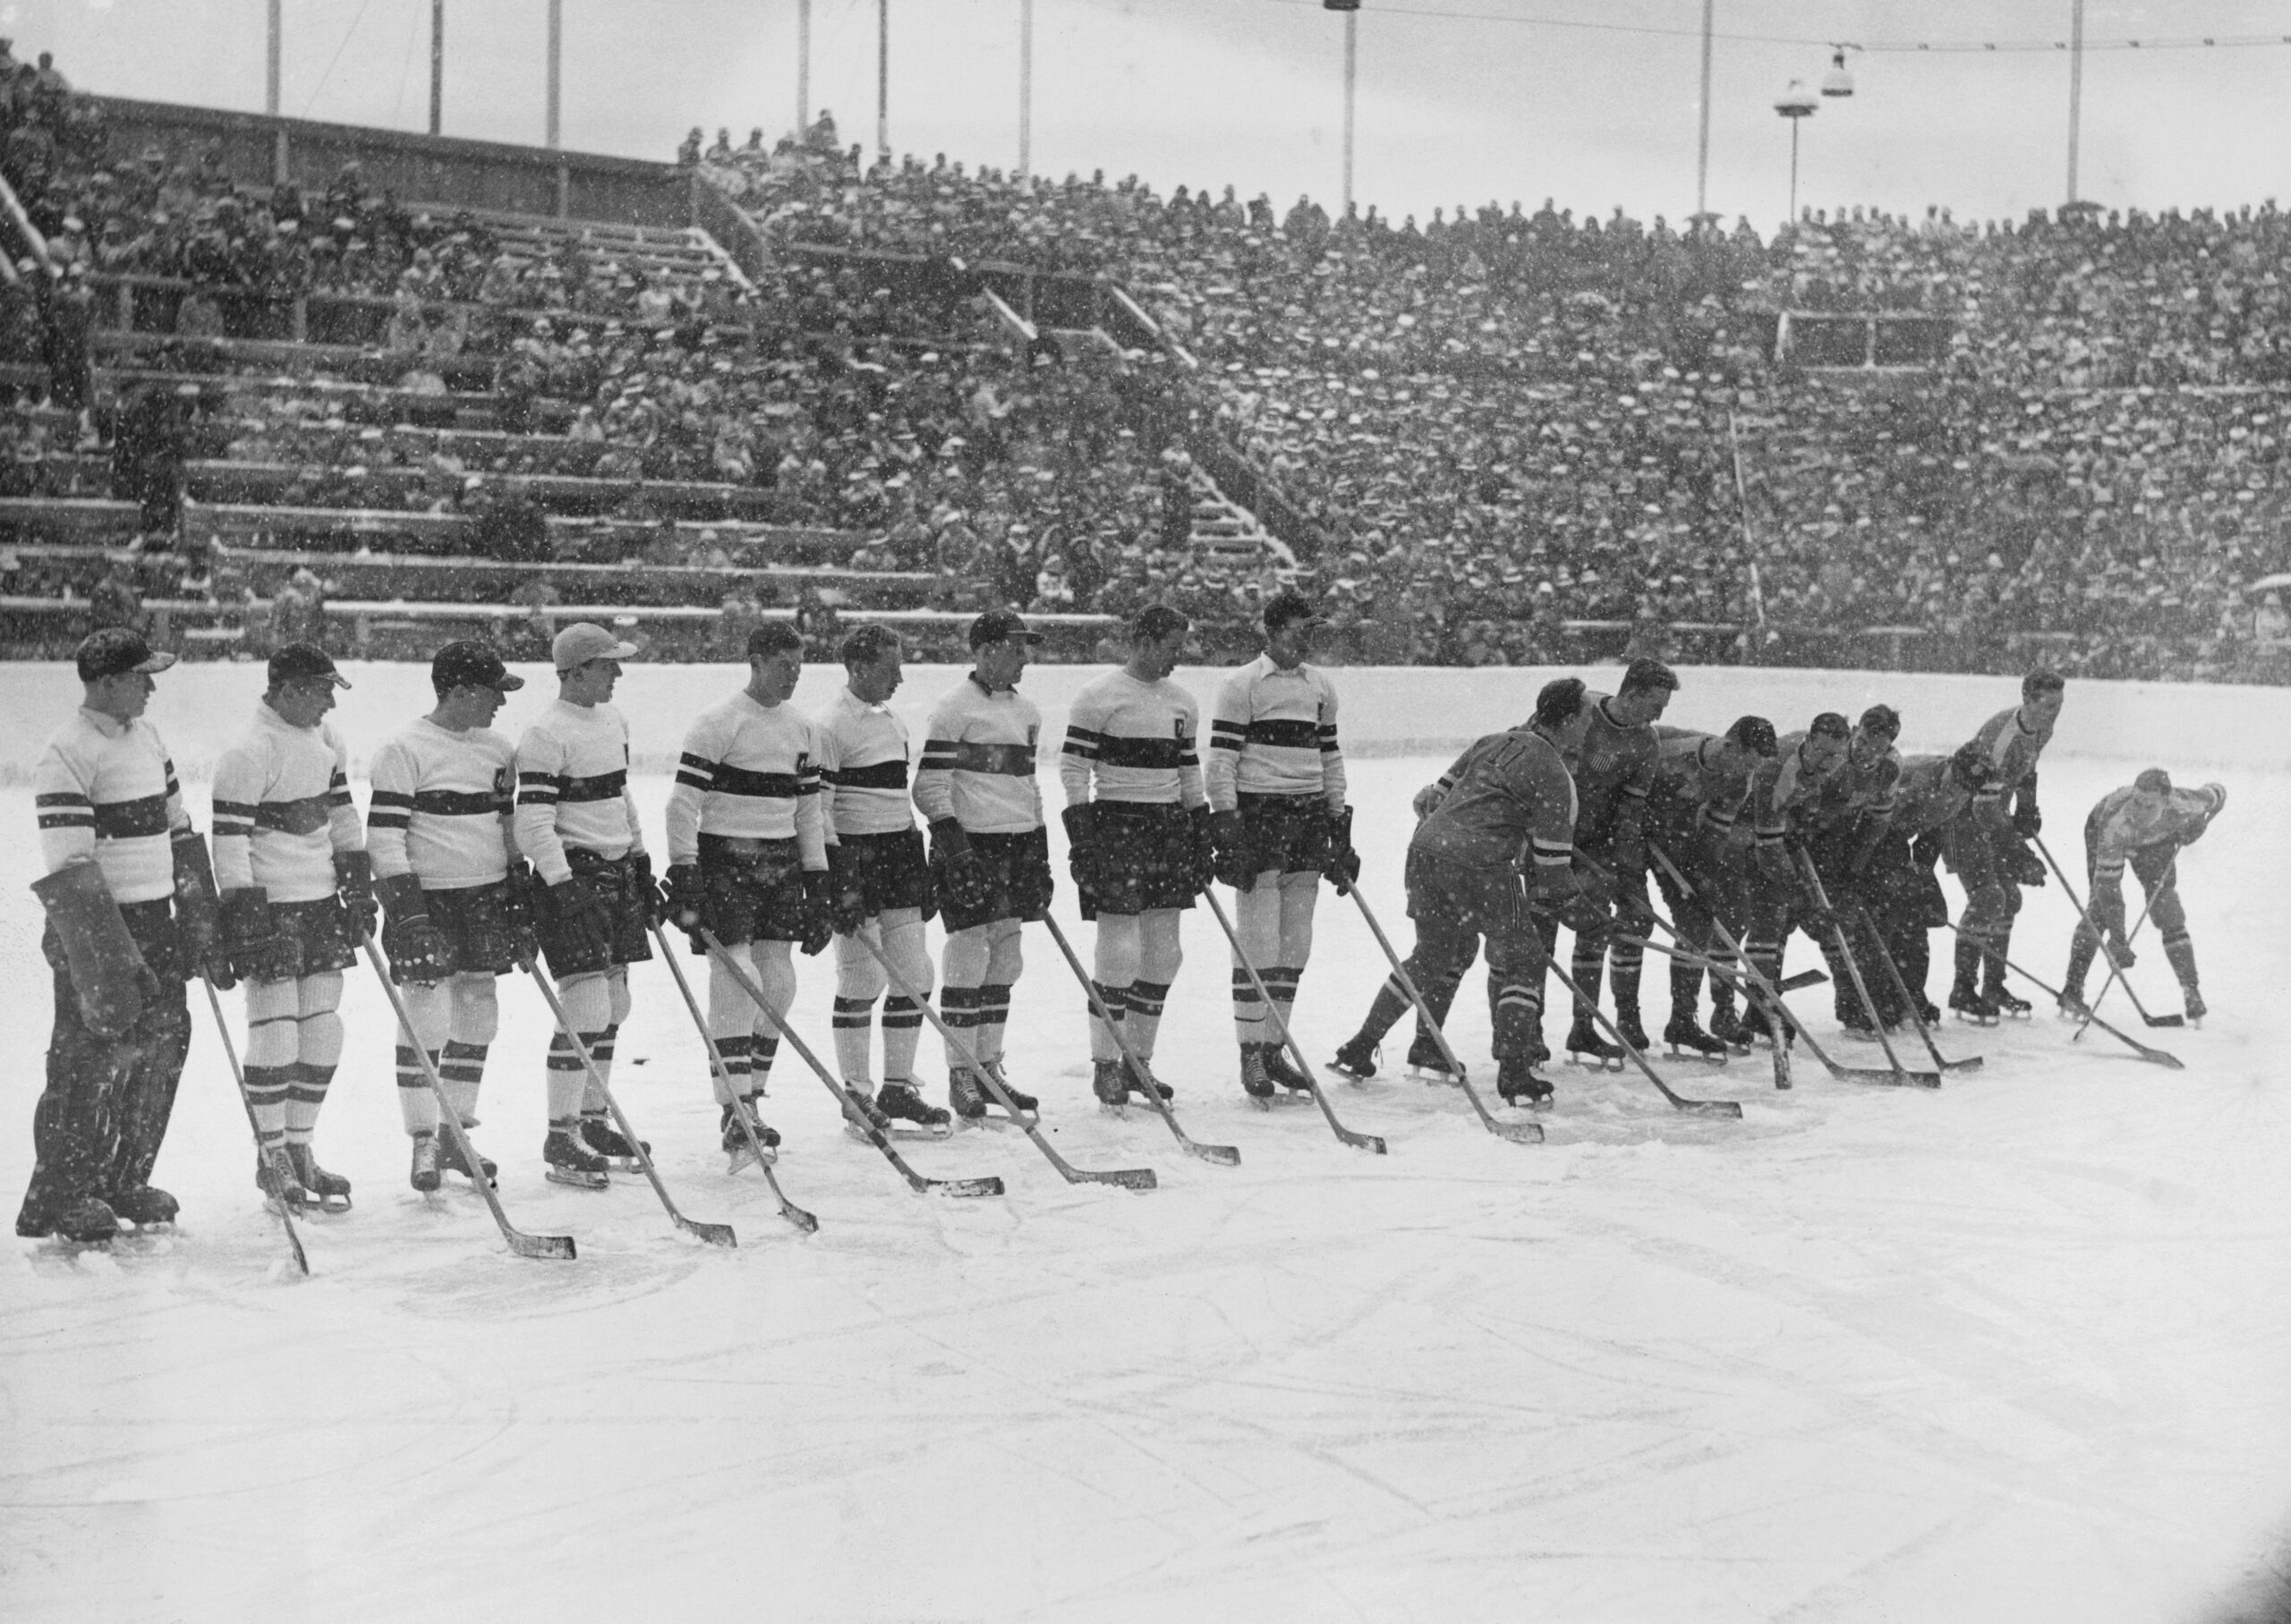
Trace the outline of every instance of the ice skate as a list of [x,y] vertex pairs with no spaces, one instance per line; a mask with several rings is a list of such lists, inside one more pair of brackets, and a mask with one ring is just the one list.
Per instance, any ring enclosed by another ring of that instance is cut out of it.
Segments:
[[2061,1020],[2082,1023],[2090,1020],[2093,1013],[2088,1001],[2079,990],[2064,990],[2057,1000],[2057,1014]]
[[649,1156],[651,1148],[648,1142],[632,1143],[609,1120],[583,1117],[579,1135],[585,1146],[616,1170],[631,1173],[639,1169],[639,1151]]
[[1624,1064],[1624,1050],[1603,1038],[1588,1016],[1578,1016],[1563,1045],[1571,1060],[1577,1064],[1620,1071]]
[[2028,1019],[2033,1008],[2031,1001],[2014,994],[1998,980],[1985,987],[1984,995],[2001,1015],[2021,1019]]
[[2199,1026],[2208,1012],[2208,1008],[2196,986],[2189,983],[2183,988],[2185,1016],[2189,1026]]
[[[918,1136],[947,1137],[952,1131],[950,1112],[925,1101],[910,1081],[886,1081],[874,1101],[879,1115],[888,1122],[911,1124]],[[903,1135],[909,1130],[894,1128],[894,1132]]]
[[1671,1056],[1699,1058],[1716,1065],[1726,1064],[1729,1045],[1711,1033],[1704,1032],[1691,1013],[1674,1013],[1666,1024],[1662,1035]]
[[871,1132],[888,1135],[891,1130],[890,1121],[880,1108],[871,1090],[865,1084],[846,1081],[843,1087],[849,1102],[843,1110],[846,1131],[854,1136],[864,1140]]
[[140,1229],[173,1225],[179,1211],[179,1203],[170,1193],[149,1186],[115,1191],[106,1201],[119,1222],[132,1225]]
[[91,1195],[67,1199],[35,1209],[29,1206],[19,1213],[16,1227],[18,1236],[30,1239],[53,1238],[67,1249],[108,1246],[119,1235],[117,1216],[107,1203]]
[[[971,1068],[959,1067],[950,1069],[948,1097],[958,1126],[980,1127],[1009,1127],[1014,1119]],[[993,1063],[986,1063],[1024,1122],[1037,1119],[1038,1103],[1034,1097],[1011,1087]]]
[[1524,1056],[1499,1057],[1497,1070],[1497,1091],[1505,1104],[1537,1110],[1548,1109],[1554,1103],[1554,1094],[1553,1084],[1535,1071],[1533,1061]]
[[1377,1045],[1363,1034],[1357,1035],[1340,1046],[1331,1064],[1331,1068],[1355,1081],[1365,1081],[1377,1075],[1379,1054]]
[[587,1146],[571,1129],[553,1128],[547,1135],[542,1153],[549,1181],[575,1187],[600,1190],[609,1187],[608,1163]]
[[1746,1053],[1753,1047],[1753,1035],[1736,1009],[1731,1005],[1714,1008],[1708,1031],[1709,1036],[1725,1050]]
[[728,1172],[736,1173],[744,1166],[757,1163],[754,1145],[761,1144],[767,1157],[772,1157],[781,1141],[778,1132],[751,1114],[754,1144],[741,1124],[737,1109],[729,1103],[720,1107],[720,1128],[721,1146],[728,1157]]
[[1644,1053],[1652,1046],[1645,1031],[1639,1011],[1634,1007],[1618,1008],[1614,1021],[1622,1042],[1630,1049]]
[[1436,1084],[1453,1084],[1459,1081],[1459,1075],[1451,1068],[1438,1043],[1426,1034],[1420,1034],[1412,1040],[1406,1059],[1408,1074],[1412,1080]]
[[1998,1008],[1969,980],[1957,982],[1953,988],[1949,999],[1949,1008],[1962,1019],[1975,1025],[1995,1025],[1999,1018]]
[[[477,1176],[464,1159],[459,1141],[453,1137],[440,1135],[439,1142],[438,1166],[440,1172],[457,1172],[475,1182]],[[475,1151],[473,1144],[471,1152],[475,1154],[485,1182],[490,1186],[498,1188],[498,1164]]]
[[270,1205],[300,1213],[310,1201],[308,1195],[282,1144],[259,1152],[255,1174],[257,1186]]
[[1267,1079],[1275,1085],[1296,1093],[1309,1093],[1313,1086],[1311,1080],[1291,1062],[1283,1046],[1268,1042],[1263,1047],[1262,1057]]
[[410,1184],[413,1189],[423,1194],[435,1193],[440,1186],[437,1136],[432,1133],[421,1133],[413,1135]]
[[1122,1072],[1128,1091],[1149,1101],[1148,1089],[1152,1088],[1164,1103],[1174,1099],[1174,1091],[1171,1085],[1161,1083],[1156,1079],[1150,1082],[1126,1060],[1122,1064]]
[[351,1183],[346,1178],[324,1169],[318,1164],[310,1144],[289,1142],[285,1147],[291,1167],[308,1196],[322,1211],[329,1212],[346,1211],[350,1206]]
[[1266,1109],[1278,1091],[1266,1068],[1264,1044],[1243,1043],[1240,1050],[1240,1082],[1246,1094],[1260,1110]]

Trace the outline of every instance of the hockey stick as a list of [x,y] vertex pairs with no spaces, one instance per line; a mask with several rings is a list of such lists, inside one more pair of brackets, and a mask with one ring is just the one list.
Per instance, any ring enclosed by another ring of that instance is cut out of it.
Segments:
[[[999,1177],[945,1180],[927,1178],[915,1172],[900,1157],[884,1135],[869,1121],[835,1076],[825,1067],[813,1050],[769,1008],[761,988],[712,932],[703,929],[700,934],[712,961],[723,968],[823,1084],[837,1101],[846,1120],[858,1127],[917,1193],[932,1192],[955,1198],[1003,1195],[1005,1189]],[[697,1020],[700,1016],[687,989],[687,1002]],[[735,1115],[741,1114],[736,1100]],[[708,1046],[715,1053],[712,1039]]]
[[[1831,936],[1892,1073],[1905,1083],[1911,1075],[1896,1056],[1878,1010],[1850,946],[1843,920],[1833,907],[1809,852],[1793,842],[1787,847],[1818,909],[1831,919]],[[1938,1086],[1938,1073],[1932,1085]]]
[[1978,1055],[1956,1060],[1946,1059],[1942,1055],[1912,992],[1867,906],[1857,901],[1855,906],[1869,932],[1882,965],[1910,1022],[1913,1025],[1937,1067],[1943,1072],[1980,1069],[1984,1064],[1984,1057]]
[[[1778,1051],[1785,1048],[1790,1032],[1805,1041],[1809,1050],[1835,1080],[1890,1086],[1910,1084],[1938,1087],[1938,1075],[1920,1072],[1899,1075],[1886,1071],[1842,1066],[1830,1057],[1801,1024],[1790,1019],[1776,985],[1759,966],[1711,909],[1712,927],[1728,950],[1736,956],[1735,965],[1745,977],[1744,989],[1761,1004],[1773,1028],[1772,1038]],[[1692,895],[1696,889],[1657,843],[1648,842],[1648,853],[1669,872],[1682,889]],[[1777,1086],[1788,1087],[1783,1068],[1777,1068]]]
[[1098,1019],[1107,1027],[1125,1062],[1145,1084],[1144,1092],[1182,1147],[1189,1153],[1220,1166],[1238,1166],[1241,1158],[1238,1147],[1221,1144],[1204,1144],[1191,1139],[1180,1126],[1146,1061],[1136,1054],[1120,1023],[1113,1020],[1094,980],[1088,975],[1060,927],[1045,911],[1042,918],[1057,947],[1083,988]]
[[1537,1144],[1544,1142],[1545,1133],[1540,1122],[1504,1123],[1495,1118],[1467,1079],[1465,1068],[1449,1044],[1440,1023],[1434,1018],[1424,998],[1405,970],[1403,963],[1358,887],[1352,884],[1346,889],[1392,967],[1393,976],[1439,1047],[1443,1059],[1482,1122],[1491,1134],[1512,1143]]
[[1309,1086],[1315,1099],[1337,1137],[1346,1144],[1381,1154],[1388,1153],[1385,1142],[1381,1136],[1359,1133],[1347,1128],[1338,1120],[1318,1081],[1313,1064],[1307,1059],[1257,970],[1247,956],[1231,924],[1212,889],[1205,888],[1201,895],[1230,943],[1235,962],[1244,969],[1261,1000],[1265,1003],[1268,1016]]
[[[225,1016],[213,979],[203,969],[199,976],[206,990],[223,1048],[254,1136],[259,1158],[262,1155],[261,1133],[235,1050],[229,1037]],[[275,1205],[298,1269],[306,1277],[311,1273],[306,1254],[285,1203],[280,1199],[268,1204]]]
[[[761,1172],[779,1207],[781,1215],[804,1233],[815,1233],[819,1226],[816,1216],[788,1200],[771,1169],[777,1155],[759,1140],[754,1123],[745,1104],[736,1096],[730,1101],[733,1116],[741,1127]],[[729,1075],[687,981],[660,927],[655,922],[649,928],[701,1037],[711,1063],[711,1076],[726,1078],[728,1094]]]
[[[2087,1007],[2085,1016],[2072,1036],[2072,1042],[2080,1041],[2091,1024],[2091,1016],[2111,988],[2123,976],[2123,969],[2112,955],[2108,955],[2104,940],[2100,949],[2108,961],[2109,972],[2101,989]],[[2128,948],[2132,940],[2137,936],[2150,911],[2157,894],[2176,881],[2176,860],[2175,856],[2166,875],[2156,889],[2146,893],[2140,916],[2125,938],[2125,945]]]
[[[2031,838],[2048,865],[2059,880],[2065,893],[2074,907],[2085,927],[2105,944],[2105,938],[2101,936],[2066,875],[2039,835]],[[2150,1016],[2142,1004],[2127,978],[2124,982],[2126,995],[2144,1024],[2150,1028],[2176,1028],[2186,1025],[2184,1015]],[[2002,955],[1993,955],[2001,964]]]
[[1138,1191],[1156,1188],[1157,1178],[1151,1168],[1096,1171],[1075,1169],[1043,1137],[1038,1126],[1016,1109],[999,1078],[979,1060],[975,1047],[966,1039],[958,1039],[931,1003],[864,932],[853,933],[883,969],[891,986],[917,1008],[947,1044],[949,1052],[961,1059],[1069,1183],[1107,1183]]
[[[2092,1022],[2135,1051],[2142,1059],[2174,1069],[2185,1069],[2184,1062],[2170,1052],[2143,1045],[2095,1015]],[[1948,927],[1961,937],[1975,940],[1982,955],[2021,976],[2057,1000],[2060,995],[2058,991],[2007,959],[1984,939],[1974,935],[1951,921]]]
[[638,1137],[585,1043],[575,1030],[557,989],[537,962],[526,959],[522,965],[532,978],[591,1081],[599,1088],[623,1138],[634,1150],[638,1163],[675,1225],[707,1244],[728,1248],[737,1246],[735,1231],[728,1224],[690,1220],[678,1210],[661,1180],[643,1142]]
[[440,1128],[447,1131],[464,1168],[475,1170],[472,1182],[483,1198],[511,1250],[523,1257],[574,1259],[576,1255],[575,1242],[570,1236],[538,1236],[524,1233],[510,1224],[491,1182],[482,1175],[483,1164],[461,1124],[458,1111],[449,1101],[436,1067],[416,1036],[408,1009],[381,958],[370,931],[361,939],[364,956],[379,980],[410,1050],[418,1059],[424,1079],[439,1105]]
[[1688,1114],[1718,1118],[1741,1118],[1743,1110],[1736,1101],[1691,1099],[1676,1093],[1650,1066],[1641,1050],[1629,1043],[1605,1013],[1588,996],[1573,977],[1558,965],[1555,954],[1546,954],[1547,968],[1571,994],[1579,1009],[1586,1010],[1674,1107]]
[[[1691,948],[1666,946],[1651,939],[1636,937],[1618,931],[1612,940],[1643,948],[1712,974],[1739,988],[1742,982],[1731,961],[1722,961]],[[1784,994],[1828,983],[1829,978],[1824,971],[1808,969],[1784,977],[1775,984]],[[1674,929],[1658,917],[1655,922],[1666,930]]]

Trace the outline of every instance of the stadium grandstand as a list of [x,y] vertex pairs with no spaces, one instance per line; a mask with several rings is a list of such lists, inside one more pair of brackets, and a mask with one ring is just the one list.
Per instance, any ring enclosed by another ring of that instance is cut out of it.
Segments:
[[694,135],[660,165],[91,96],[9,57],[0,161],[0,382],[8,401],[0,481],[0,642],[13,657],[57,658],[94,626],[130,623],[192,657],[252,657],[302,636],[352,656],[410,657],[470,633],[530,658],[571,617],[634,625],[661,659],[726,658],[761,619],[897,625],[922,655],[950,653],[979,608],[1007,604],[1043,620],[1052,658],[1101,659],[1112,618],[1159,599],[1193,616],[1208,659],[1244,656],[1261,599],[1286,582],[1315,589],[1335,621],[1329,657],[1361,663],[1531,664],[1646,653],[1714,661],[2238,681],[2291,681],[2284,506],[2291,363],[2283,214],[2268,207],[2154,216],[2077,206],[1991,224],[1811,208],[1780,233],[1491,205],[1404,221],[1082,175],[1027,179],[937,157],[870,162],[824,119],[777,142]]

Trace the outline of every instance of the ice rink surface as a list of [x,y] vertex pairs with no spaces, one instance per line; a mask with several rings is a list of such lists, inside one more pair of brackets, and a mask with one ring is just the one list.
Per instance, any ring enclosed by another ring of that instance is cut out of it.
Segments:
[[[1682,1118],[1638,1076],[1554,1068],[1561,1096],[1540,1147],[1492,1138],[1456,1093],[1386,1076],[1330,1090],[1347,1125],[1387,1137],[1387,1158],[1344,1148],[1310,1107],[1249,1110],[1235,1082],[1223,943],[1195,913],[1160,1054],[1190,1134],[1241,1148],[1233,1169],[1185,1157],[1155,1117],[1101,1118],[1088,1095],[1080,993],[1035,931],[1010,1037],[1013,1077],[1041,1094],[1052,1142],[1081,1167],[1154,1167],[1156,1192],[1067,1186],[1016,1132],[902,1146],[927,1175],[1001,1174],[1007,1197],[960,1203],[911,1195],[789,1055],[770,1088],[786,1190],[821,1220],[808,1238],[782,1221],[755,1172],[724,1173],[699,1042],[660,965],[640,968],[617,1087],[687,1214],[734,1223],[740,1248],[713,1252],[672,1229],[641,1178],[595,1195],[541,1180],[543,1008],[532,989],[505,985],[477,1142],[503,1162],[502,1198],[521,1228],[577,1237],[576,1263],[510,1256],[474,1194],[408,1190],[382,999],[363,969],[350,980],[348,1056],[319,1130],[320,1157],[356,1181],[355,1212],[303,1224],[313,1278],[286,1279],[279,1229],[258,1206],[246,1123],[205,1010],[158,1180],[183,1200],[181,1231],[134,1256],[66,1258],[22,1242],[0,1255],[0,1617],[42,1620],[2162,1620],[2210,1619],[2281,1549],[2291,1494],[2291,1151],[2280,1059],[2291,910],[2282,882],[2291,776],[2225,771],[2233,799],[2181,871],[2213,1016],[2202,1031],[2144,1033],[2116,993],[2107,1013],[2188,1062],[2171,1073],[2049,1017],[1942,1038],[1988,1064],[1932,1093],[1834,1084],[1801,1053],[1794,1092],[1776,1093],[1765,1056],[1663,1069],[1681,1093],[1742,1101],[1741,1123]],[[13,1213],[48,1024],[28,789],[0,790],[0,963],[15,1016],[0,1037],[0,1185]],[[1299,1032],[1316,1061],[1351,1031],[1385,967],[1356,911],[1324,890]],[[1399,872],[1410,794],[1444,759],[1355,762],[1368,899],[1406,947]],[[2082,809],[2132,774],[2120,763],[2046,761],[2051,845],[2073,863]],[[2014,957],[2056,980],[2073,916],[2057,886],[2030,893]],[[804,960],[799,1027],[826,1054],[830,964]],[[1458,1049],[1486,1076],[1487,1015],[1476,974],[1457,1007]],[[2151,928],[2133,980],[2152,1009],[2177,1008]],[[1818,1038],[1832,1033],[1827,987],[1794,999]],[[1667,1005],[1662,970],[1648,966],[1650,1024]],[[641,786],[656,843],[664,778]],[[924,1079],[943,1097],[936,1041],[926,1036]],[[1059,916],[1086,955],[1068,889]]]

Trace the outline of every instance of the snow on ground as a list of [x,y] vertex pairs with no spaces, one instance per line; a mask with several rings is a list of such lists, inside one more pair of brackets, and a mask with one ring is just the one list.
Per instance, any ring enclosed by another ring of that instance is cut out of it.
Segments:
[[[906,1147],[927,1174],[1001,1174],[1007,1197],[963,1203],[912,1195],[789,1057],[771,1088],[786,1189],[821,1220],[808,1238],[781,1221],[755,1174],[723,1172],[698,1042],[660,966],[640,970],[618,1091],[686,1212],[737,1225],[740,1249],[712,1252],[673,1230],[640,1178],[583,1194],[541,1179],[542,1007],[509,985],[477,1138],[504,1163],[502,1198],[522,1228],[577,1237],[576,1263],[510,1256],[473,1193],[424,1200],[406,1188],[381,997],[361,971],[346,1004],[352,1047],[319,1134],[322,1158],[356,1181],[355,1212],[304,1225],[313,1278],[284,1279],[279,1231],[256,1203],[245,1124],[205,1012],[158,1180],[183,1199],[182,1231],[142,1255],[66,1259],[20,1242],[0,1256],[0,1612],[11,1619],[716,1619],[740,1606],[808,1620],[981,1619],[2163,1620],[2198,1618],[2275,1546],[2291,1497],[2291,1224],[2286,1109],[2271,1059],[2291,917],[2279,875],[2291,777],[2230,773],[2227,815],[2182,866],[2214,1016],[2205,1030],[2150,1034],[2189,1063],[2172,1074],[2045,1018],[1944,1040],[1988,1061],[1935,1093],[1835,1084],[1801,1057],[1795,1092],[1777,1095],[1764,1061],[1665,1069],[1681,1092],[1742,1100],[1740,1124],[1678,1117],[1639,1078],[1560,1069],[1547,1144],[1499,1143],[1453,1093],[1395,1079],[1331,1088],[1341,1118],[1391,1142],[1382,1159],[1340,1146],[1311,1109],[1248,1110],[1234,1083],[1222,942],[1197,913],[1162,1051],[1189,1132],[1241,1147],[1236,1169],[1186,1158],[1154,1118],[1102,1118],[1088,1099],[1078,991],[1037,931],[1018,997],[1012,1070],[1043,1094],[1052,1142],[1081,1167],[1153,1166],[1156,1192],[1069,1186],[1016,1133]],[[36,937],[29,792],[1,790],[0,963],[17,1016],[0,1037],[0,1188],[21,1189],[48,1016]],[[1300,1025],[1316,1059],[1350,1032],[1384,968],[1358,914],[1327,892]],[[1410,793],[1440,761],[1356,763],[1370,902],[1405,942],[1398,872]],[[2069,759],[2045,770],[2056,851],[2076,846],[2078,812],[2129,770]],[[2056,977],[2071,916],[2057,886],[2032,893],[2014,957]],[[830,972],[806,961],[800,1027],[825,1052]],[[1459,1048],[1484,1067],[1487,1016],[1475,980],[1458,1007]],[[2134,976],[2154,1008],[2176,1007],[2151,938]],[[1829,1030],[1826,989],[1797,997],[1818,1035]]]

